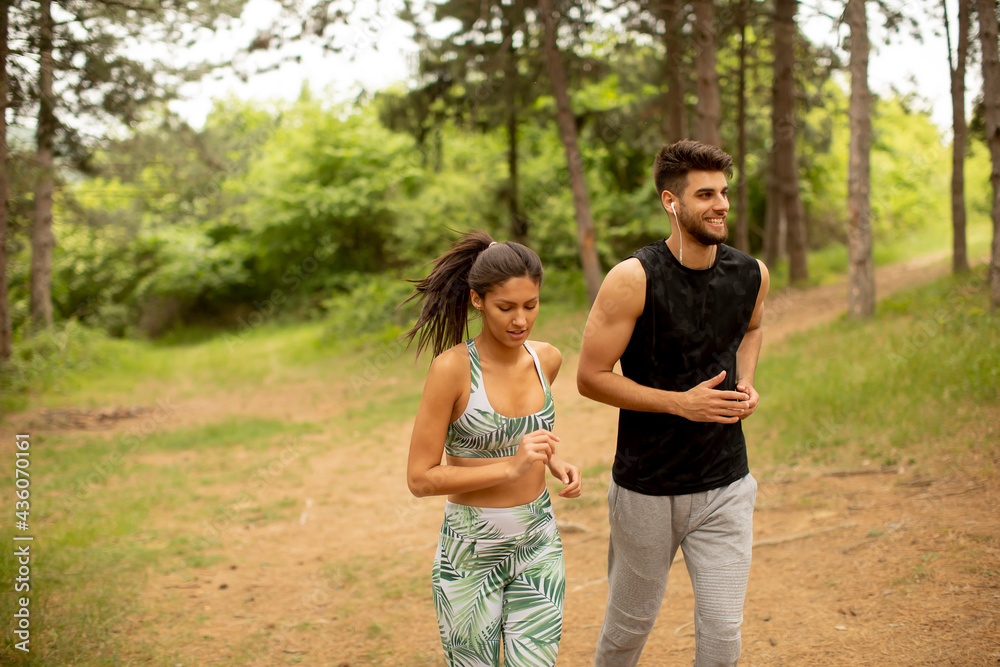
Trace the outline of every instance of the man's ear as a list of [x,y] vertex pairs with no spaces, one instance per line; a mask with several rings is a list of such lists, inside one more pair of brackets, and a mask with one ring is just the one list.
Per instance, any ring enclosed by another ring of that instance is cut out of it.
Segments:
[[665,211],[671,211],[671,204],[679,201],[674,194],[667,190],[663,190],[661,193],[661,203]]

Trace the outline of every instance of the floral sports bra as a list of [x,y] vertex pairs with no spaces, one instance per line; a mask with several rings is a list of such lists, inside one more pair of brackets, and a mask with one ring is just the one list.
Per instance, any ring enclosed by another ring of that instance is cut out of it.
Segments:
[[471,390],[467,406],[461,416],[449,425],[444,451],[451,456],[473,458],[490,458],[511,456],[515,454],[523,436],[539,429],[552,430],[554,423],[555,411],[551,389],[543,373],[537,355],[527,343],[523,345],[531,355],[544,391],[544,403],[541,411],[521,417],[507,417],[497,413],[489,403],[482,378],[481,364],[474,340],[466,340],[470,362]]

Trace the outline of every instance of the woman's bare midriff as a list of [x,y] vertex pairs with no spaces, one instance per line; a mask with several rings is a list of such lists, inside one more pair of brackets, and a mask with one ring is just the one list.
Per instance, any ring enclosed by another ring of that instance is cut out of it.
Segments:
[[[528,473],[517,479],[494,486],[474,491],[448,495],[448,501],[458,504],[477,507],[499,508],[512,507],[529,503],[536,499],[545,488],[545,463],[535,462]],[[451,466],[472,467],[508,462],[514,457],[484,458],[473,458],[446,456],[446,463]]]

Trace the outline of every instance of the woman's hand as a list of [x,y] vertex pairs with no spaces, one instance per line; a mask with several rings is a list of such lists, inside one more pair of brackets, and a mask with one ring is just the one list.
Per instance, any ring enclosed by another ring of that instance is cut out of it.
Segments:
[[522,437],[517,451],[510,464],[509,477],[513,479],[519,478],[528,473],[532,466],[539,461],[548,464],[555,453],[555,443],[559,442],[559,438],[549,431],[544,429],[539,429]]
[[575,498],[580,496],[582,492],[582,476],[578,467],[566,462],[556,455],[553,455],[548,462],[549,469],[554,476],[566,485],[557,495],[568,498]]

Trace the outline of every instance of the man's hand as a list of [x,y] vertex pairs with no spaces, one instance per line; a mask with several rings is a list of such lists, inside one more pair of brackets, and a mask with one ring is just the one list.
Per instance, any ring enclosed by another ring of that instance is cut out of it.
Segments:
[[759,403],[760,398],[758,393],[749,381],[742,380],[737,382],[737,391],[745,393],[749,396],[748,404],[748,408],[738,417],[743,420],[752,415],[755,411]]
[[698,422],[735,423],[739,421],[750,407],[751,395],[744,391],[728,391],[715,389],[724,379],[727,371],[723,371],[716,376],[699,384],[682,394],[682,401],[683,405],[680,415],[688,420]]

